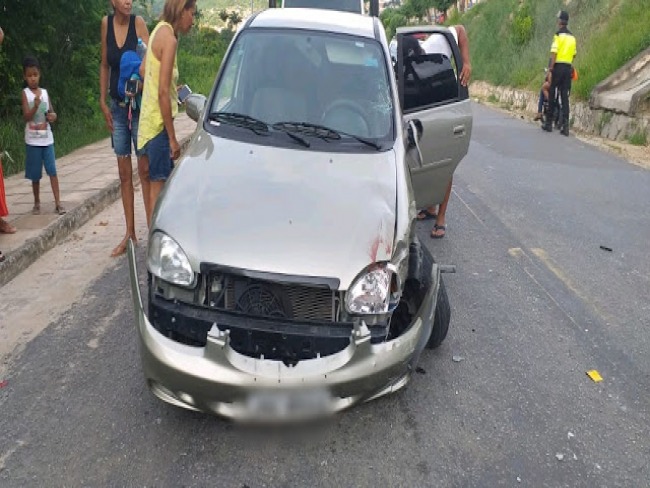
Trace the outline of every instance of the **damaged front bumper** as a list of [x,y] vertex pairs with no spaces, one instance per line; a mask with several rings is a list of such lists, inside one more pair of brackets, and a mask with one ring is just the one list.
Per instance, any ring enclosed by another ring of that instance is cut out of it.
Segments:
[[176,342],[164,336],[153,326],[144,312],[138,279],[134,248],[129,241],[128,252],[131,285],[137,327],[140,339],[140,348],[145,377],[152,392],[162,400],[180,407],[212,413],[229,418],[244,421],[288,419],[321,416],[394,392],[406,385],[431,332],[439,283],[439,268],[434,264],[431,269],[431,283],[418,310],[408,328],[395,339],[372,345],[370,329],[362,322],[354,325],[349,345],[339,352],[324,357],[302,360],[292,366],[285,365],[282,361],[253,358],[238,352],[230,346],[229,331],[222,331],[215,325],[210,329],[205,347],[193,347]]

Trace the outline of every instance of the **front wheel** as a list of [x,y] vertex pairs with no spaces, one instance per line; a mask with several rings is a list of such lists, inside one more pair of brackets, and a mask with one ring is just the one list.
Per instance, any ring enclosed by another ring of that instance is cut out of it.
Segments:
[[437,301],[434,316],[434,321],[431,334],[426,345],[428,349],[436,349],[444,340],[448,332],[451,316],[451,310],[449,301],[444,282],[441,276],[440,280],[440,284],[437,296]]

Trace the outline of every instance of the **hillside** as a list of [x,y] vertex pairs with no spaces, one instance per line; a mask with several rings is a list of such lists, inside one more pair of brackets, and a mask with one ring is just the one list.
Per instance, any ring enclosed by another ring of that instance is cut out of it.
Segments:
[[474,79],[484,80],[496,85],[507,85],[538,90],[542,80],[544,67],[548,64],[550,46],[556,27],[556,14],[562,8],[570,13],[569,28],[578,39],[578,54],[575,60],[575,65],[579,73],[579,80],[573,85],[572,96],[586,100],[594,86],[606,78],[644,49],[650,46],[650,0],[488,0],[476,5],[462,16],[454,15],[448,22],[465,24],[469,35]]
[[[231,11],[238,11],[244,18],[251,13],[251,0],[197,0],[197,6],[201,16],[200,20],[201,24],[216,27],[222,27],[223,23],[218,15],[220,11],[224,10]],[[160,13],[164,4],[164,0],[144,0],[141,4],[135,3],[135,9],[138,13],[147,17],[157,17]],[[268,0],[252,0],[253,10],[258,11],[268,6]]]

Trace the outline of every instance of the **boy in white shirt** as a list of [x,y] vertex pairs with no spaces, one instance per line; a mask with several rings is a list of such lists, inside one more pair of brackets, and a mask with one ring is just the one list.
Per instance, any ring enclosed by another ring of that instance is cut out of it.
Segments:
[[22,106],[23,116],[26,123],[25,130],[26,155],[25,168],[25,177],[33,182],[34,206],[32,212],[36,214],[40,213],[40,183],[43,165],[50,179],[55,201],[55,212],[60,215],[66,212],[60,201],[59,186],[55,162],[54,141],[50,123],[57,120],[57,116],[53,109],[47,90],[39,86],[40,78],[40,65],[34,57],[27,57],[23,62],[23,74],[27,86],[22,93]]

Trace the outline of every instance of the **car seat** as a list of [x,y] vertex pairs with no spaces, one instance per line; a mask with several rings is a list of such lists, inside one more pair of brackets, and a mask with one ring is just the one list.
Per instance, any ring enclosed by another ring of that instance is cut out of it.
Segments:
[[260,50],[258,58],[259,74],[250,109],[250,115],[270,124],[282,121],[294,121],[299,122],[306,121],[308,112],[304,78],[299,73],[304,70],[304,66],[301,62],[302,54],[288,41],[276,44],[272,44]]

